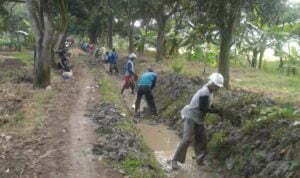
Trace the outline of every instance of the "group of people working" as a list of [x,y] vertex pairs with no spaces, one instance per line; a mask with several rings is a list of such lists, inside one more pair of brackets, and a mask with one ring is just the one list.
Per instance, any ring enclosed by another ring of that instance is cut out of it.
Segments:
[[87,52],[92,55],[93,54],[95,49],[95,45],[91,43],[81,43],[80,46],[83,51]]
[[[123,86],[121,90],[121,94],[123,94],[125,90],[130,88],[131,89],[131,93],[134,94],[136,86],[137,86],[137,98],[135,104],[135,111],[136,115],[140,115],[140,105],[142,97],[145,96],[145,98],[150,108],[153,115],[157,115],[157,112],[152,91],[156,84],[156,81],[157,75],[152,69],[148,69],[145,73],[142,74],[139,80],[138,81],[138,76],[135,71],[135,65],[134,63],[137,57],[136,54],[132,53],[126,58],[128,58],[126,62],[124,67],[125,71],[124,82]],[[117,65],[118,55],[115,49],[112,49],[112,53],[106,52],[105,59],[109,65],[109,72],[112,74],[114,70],[117,73],[119,73],[118,67]]]
[[118,57],[118,53],[116,51],[114,47],[111,52],[109,52],[107,51],[104,56],[104,61],[109,64],[109,71],[112,75],[113,72],[119,73],[119,70],[117,64]]
[[[193,143],[196,161],[199,165],[202,163],[207,153],[206,146],[207,142],[206,137],[206,133],[204,125],[205,116],[209,113],[217,113],[220,111],[212,106],[213,94],[221,88],[223,87],[224,80],[223,76],[219,73],[214,73],[209,76],[208,81],[205,85],[196,92],[189,103],[181,111],[181,117],[183,121],[183,136],[182,140],[177,149],[171,161],[171,165],[173,169],[179,169],[178,163],[184,163],[186,158],[187,150],[191,143]],[[140,105],[142,97],[145,96],[146,101],[153,115],[157,115],[157,111],[152,91],[156,85],[157,78],[157,74],[152,70],[154,69],[149,69],[141,75],[141,76],[137,82],[137,75],[135,71],[135,61],[138,57],[133,53],[128,56],[127,61],[125,65],[125,71],[124,84],[122,88],[121,93],[122,95],[125,90],[130,88],[133,94],[137,84],[137,93],[135,105],[135,112],[136,116],[140,116]],[[114,69],[118,72],[117,66],[117,62],[118,56],[114,48],[111,53],[107,55],[107,59],[110,65],[110,72]]]

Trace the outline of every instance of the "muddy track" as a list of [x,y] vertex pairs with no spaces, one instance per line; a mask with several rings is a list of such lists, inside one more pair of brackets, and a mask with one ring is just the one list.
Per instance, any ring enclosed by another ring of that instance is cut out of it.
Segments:
[[69,119],[69,129],[70,135],[68,147],[69,152],[66,157],[67,161],[70,163],[67,172],[67,177],[74,178],[113,178],[117,177],[120,178],[121,176],[110,168],[105,165],[97,156],[92,153],[93,145],[96,144],[96,135],[95,131],[97,127],[95,123],[90,118],[85,116],[88,112],[88,109],[93,106],[101,100],[101,96],[96,88],[95,76],[90,72],[86,65],[81,69],[85,71],[81,75],[79,98],[72,111],[72,113]]
[[93,84],[93,76],[86,71],[84,72],[85,76],[83,76],[84,80],[80,84],[81,88],[79,93],[80,97],[77,101],[75,106],[69,119],[69,126],[70,138],[68,148],[69,152],[67,156],[71,164],[69,165],[70,167],[68,170],[68,177],[72,178],[91,177],[91,178],[95,177],[99,177],[97,170],[97,162],[95,157],[91,153],[92,145],[95,141],[94,133],[95,127],[91,120],[85,117],[86,110],[88,102],[92,96],[95,91],[91,91],[90,86],[94,85]]

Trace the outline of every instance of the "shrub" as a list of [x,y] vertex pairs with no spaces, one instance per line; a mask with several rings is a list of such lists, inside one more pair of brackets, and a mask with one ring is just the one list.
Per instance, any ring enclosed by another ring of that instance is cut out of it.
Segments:
[[227,138],[226,134],[222,131],[213,134],[212,137],[208,143],[207,148],[208,146],[208,150],[212,153],[211,154],[221,160],[224,160],[230,155],[231,151],[229,145],[227,143]]
[[175,60],[172,64],[171,66],[174,72],[178,74],[180,74],[182,71],[183,67],[183,63],[178,60]]

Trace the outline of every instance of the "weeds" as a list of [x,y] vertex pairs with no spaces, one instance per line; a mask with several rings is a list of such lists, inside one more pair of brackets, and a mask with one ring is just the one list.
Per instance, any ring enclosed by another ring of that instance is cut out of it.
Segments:
[[17,122],[21,121],[25,118],[24,113],[25,112],[19,111],[18,111],[15,116],[14,119],[15,122]]
[[[130,177],[135,178],[142,178],[140,177],[147,178],[154,178],[152,177],[159,178],[164,178],[165,176],[162,170],[156,162],[155,159],[144,159],[142,155],[138,155],[135,153],[131,153],[129,157],[121,163],[121,168],[125,170],[125,171]],[[150,157],[154,158],[154,155],[149,155],[146,157]],[[149,149],[148,152],[150,151]]]
[[120,93],[119,89],[118,89],[116,81],[109,78],[110,77],[106,74],[102,73],[101,76],[101,80],[99,80],[100,90],[101,95],[105,101],[109,102],[110,103],[116,104],[116,105],[120,106],[122,105],[120,97],[118,94]]
[[32,66],[34,62],[33,57],[33,52],[27,51],[23,51],[25,52],[13,52],[11,53],[14,58],[15,56],[15,58],[20,60],[26,64],[28,66]]
[[214,114],[209,114],[206,116],[205,123],[208,125],[213,126],[220,122],[220,119],[218,115]]
[[221,160],[225,161],[227,157],[231,154],[230,145],[228,145],[228,138],[225,132],[221,131],[213,134],[207,145],[207,148],[212,155],[217,158]]
[[294,120],[294,119],[298,117],[295,115],[295,111],[291,107],[287,107],[271,106],[273,107],[268,107],[262,108],[259,114],[255,119],[251,120],[244,120],[244,122],[241,129],[243,133],[247,135],[251,135],[261,129],[265,128],[269,128],[270,132],[274,126],[274,125],[278,125],[280,120],[284,120],[288,122],[290,122]]
[[171,65],[172,68],[175,73],[180,74],[181,73],[184,66],[183,67],[183,63],[179,60],[174,60]]

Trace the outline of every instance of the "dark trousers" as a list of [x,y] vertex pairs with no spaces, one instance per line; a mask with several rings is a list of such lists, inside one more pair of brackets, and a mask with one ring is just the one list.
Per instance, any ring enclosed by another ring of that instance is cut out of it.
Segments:
[[186,119],[184,120],[184,124],[183,137],[181,142],[179,145],[173,158],[174,161],[178,161],[182,163],[184,163],[186,159],[186,156],[187,150],[190,144],[193,143],[194,150],[197,161],[199,163],[198,161],[202,161],[201,159],[207,154],[206,147],[207,141],[205,129],[203,124],[200,125],[196,123],[191,119]]
[[119,72],[117,65],[118,64],[110,64],[109,67],[109,72],[112,73],[113,73],[113,71],[114,69],[116,73],[120,73]]
[[140,103],[143,96],[145,95],[146,101],[151,110],[151,111],[153,114],[157,114],[156,106],[154,100],[154,99],[151,88],[149,87],[139,87],[137,93],[137,97],[135,105],[135,112],[138,112],[140,108]]

